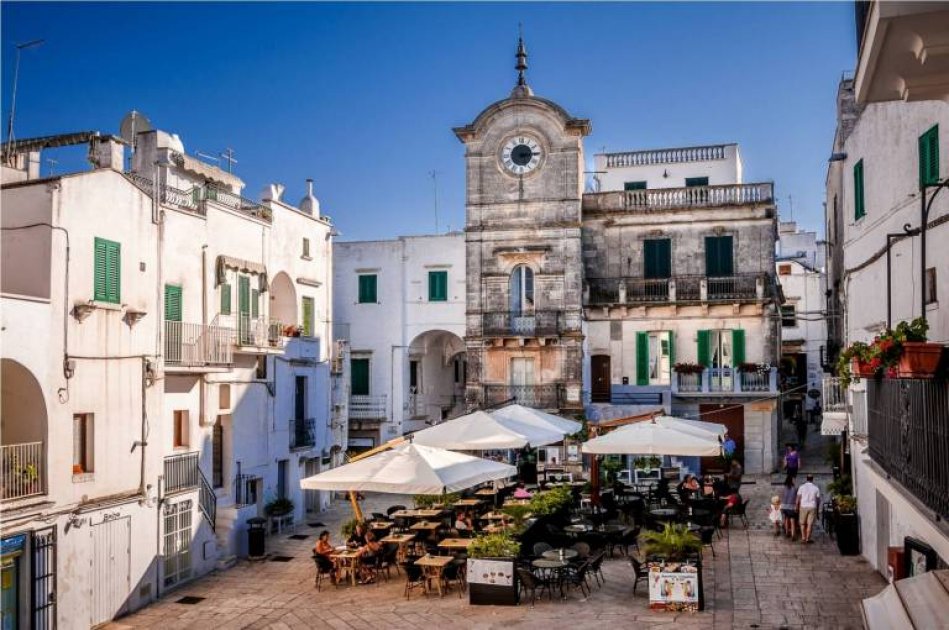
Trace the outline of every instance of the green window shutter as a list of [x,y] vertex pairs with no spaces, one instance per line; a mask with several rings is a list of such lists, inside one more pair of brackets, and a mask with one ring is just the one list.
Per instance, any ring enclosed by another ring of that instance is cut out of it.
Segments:
[[447,301],[447,271],[430,271],[428,275],[429,297],[429,301]]
[[231,285],[227,283],[220,284],[220,294],[221,298],[220,313],[224,315],[231,315],[232,304]]
[[259,317],[259,290],[253,289],[251,292],[251,317],[255,319]]
[[359,359],[353,358],[351,361],[351,395],[369,395],[369,359]]
[[935,125],[919,137],[919,179],[920,187],[937,184],[939,180],[938,125]]
[[856,221],[866,215],[864,196],[864,170],[863,161],[861,158],[854,166],[853,172],[854,180],[854,215]]
[[624,182],[624,191],[641,190],[647,190],[647,181],[632,181],[630,182]]
[[646,239],[644,243],[644,277],[647,279],[662,279],[671,277],[671,239]]
[[699,330],[697,338],[697,362],[707,368],[710,364],[710,330]]
[[166,284],[164,296],[165,300],[165,320],[180,322],[182,319],[182,287],[175,285],[170,285]]
[[94,300],[119,304],[121,300],[121,247],[119,243],[96,237],[94,243]]
[[709,186],[709,177],[690,177],[685,179],[685,187],[692,187]]
[[710,237],[705,237],[706,271],[706,276],[711,277],[725,277],[733,275],[733,236]]
[[675,364],[675,335],[674,331],[668,331],[669,337],[669,354],[670,364],[673,365]]
[[377,276],[373,274],[358,275],[359,282],[358,287],[358,303],[377,303]]
[[250,287],[249,278],[246,276],[239,276],[239,313],[242,315],[248,315],[250,312]]
[[649,373],[648,332],[636,332],[636,385],[649,385]]
[[312,297],[302,297],[302,305],[303,335],[309,337],[313,336],[313,323],[314,301]]
[[732,332],[732,345],[733,365],[737,366],[745,362],[745,331],[741,329],[734,329]]

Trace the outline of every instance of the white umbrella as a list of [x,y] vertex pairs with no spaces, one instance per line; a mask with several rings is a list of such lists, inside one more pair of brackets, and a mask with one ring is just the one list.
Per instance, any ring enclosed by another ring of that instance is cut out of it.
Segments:
[[593,454],[639,454],[689,456],[715,456],[721,454],[721,447],[717,437],[711,434],[700,435],[694,427],[691,432],[665,426],[658,421],[649,420],[626,426],[588,441],[582,445],[582,452]]
[[693,420],[689,420],[663,415],[655,417],[655,422],[667,428],[702,437],[711,437],[717,439],[724,436],[727,431],[725,424]]
[[461,490],[489,481],[507,478],[516,474],[516,468],[506,464],[445,450],[406,442],[365,459],[338,467],[300,480],[301,489],[314,490],[359,491],[404,494],[439,494]]
[[510,419],[502,421],[483,411],[476,411],[417,432],[412,435],[413,443],[422,445],[453,450],[482,450],[523,448],[528,445],[535,447],[560,442],[563,438],[563,434],[551,428],[545,428]]
[[571,435],[581,430],[582,424],[578,422],[535,409],[516,404],[512,404],[491,412],[490,415],[502,420],[511,420],[546,429],[552,429],[559,432],[563,435]]

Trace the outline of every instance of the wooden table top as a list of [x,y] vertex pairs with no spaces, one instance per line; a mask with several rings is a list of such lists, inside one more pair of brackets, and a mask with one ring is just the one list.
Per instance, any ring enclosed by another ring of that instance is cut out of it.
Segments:
[[382,538],[380,542],[387,543],[401,543],[410,542],[415,539],[415,534],[392,534]]
[[525,505],[530,503],[530,499],[509,499],[504,502],[503,506],[518,505]]
[[442,514],[444,510],[436,509],[418,509],[414,510],[400,510],[390,515],[393,518],[433,518]]
[[438,546],[443,548],[466,549],[473,543],[473,539],[469,538],[447,538],[439,542]]
[[329,555],[332,558],[336,558],[347,559],[356,558],[360,556],[357,550],[348,550],[340,551],[338,550]]
[[496,511],[492,511],[487,513],[480,516],[479,518],[483,520],[504,520],[510,518],[510,516],[502,512]]
[[495,489],[489,488],[483,488],[476,491],[474,495],[481,496],[493,496],[498,493]]
[[483,528],[483,531],[490,533],[500,532],[507,528],[502,524],[496,524],[494,525],[490,525]]
[[481,505],[482,501],[478,499],[463,499],[456,502],[454,506],[471,507],[475,507]]
[[408,528],[411,530],[434,530],[440,527],[442,523],[435,522],[419,521]]
[[449,564],[455,559],[451,556],[434,556],[426,555],[416,560],[414,564],[418,566],[441,567],[447,566]]
[[393,527],[394,523],[390,521],[373,521],[368,524],[371,529],[387,529]]

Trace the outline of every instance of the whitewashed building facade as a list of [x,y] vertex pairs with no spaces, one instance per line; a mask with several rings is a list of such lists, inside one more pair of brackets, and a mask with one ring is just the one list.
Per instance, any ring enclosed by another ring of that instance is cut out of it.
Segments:
[[[332,226],[311,194],[297,207],[280,200],[281,185],[269,187],[261,203],[241,197],[243,182],[233,175],[188,156],[176,135],[153,131],[139,134],[130,167],[126,168],[123,140],[90,132],[19,141],[11,155],[4,155],[2,199],[3,410],[0,518],[2,522],[4,585],[15,585],[17,627],[90,627],[137,608],[167,590],[246,552],[246,518],[263,514],[265,504],[280,496],[293,501],[295,521],[324,506],[328,497],[301,492],[298,479],[333,464],[345,442],[345,419],[332,414],[330,377]],[[35,167],[41,150],[88,143],[94,167],[88,171],[38,179]]]

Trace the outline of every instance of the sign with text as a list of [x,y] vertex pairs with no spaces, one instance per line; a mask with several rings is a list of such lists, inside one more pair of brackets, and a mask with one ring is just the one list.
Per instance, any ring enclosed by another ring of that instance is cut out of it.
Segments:
[[697,612],[699,605],[699,568],[694,565],[675,562],[652,561],[647,564],[649,574],[648,577],[650,608],[658,610],[683,611]]

